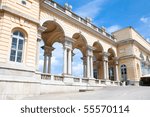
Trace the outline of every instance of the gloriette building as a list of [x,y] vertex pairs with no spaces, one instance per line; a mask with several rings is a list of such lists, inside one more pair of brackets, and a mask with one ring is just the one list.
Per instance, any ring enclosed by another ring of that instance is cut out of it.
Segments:
[[[98,27],[93,24],[89,18],[83,18],[72,12],[70,7],[66,4],[64,7],[50,0],[0,0],[0,99],[18,99],[27,96],[38,95],[43,93],[76,91],[80,89],[92,89],[108,85],[115,86],[120,85],[120,82],[126,82],[127,85],[135,85],[139,84],[140,77],[147,74],[150,74],[150,44],[136,31],[131,26],[117,31],[111,34],[107,33],[104,27]],[[63,45],[63,66],[63,72],[58,75],[51,74],[51,59],[53,55],[52,53],[54,50],[53,44],[57,42]],[[78,49],[82,53],[83,73],[82,77],[76,77],[72,75],[73,49]],[[40,48],[44,50],[43,57],[43,65],[42,72],[39,72]],[[45,44],[41,47],[41,41]]]

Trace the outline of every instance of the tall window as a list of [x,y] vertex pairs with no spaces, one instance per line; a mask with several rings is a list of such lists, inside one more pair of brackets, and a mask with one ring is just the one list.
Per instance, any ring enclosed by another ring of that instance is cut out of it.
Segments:
[[15,31],[12,36],[12,43],[11,48],[10,61],[18,62],[21,63],[22,61],[23,48],[24,44],[24,37],[23,33],[22,33],[19,31]]
[[121,65],[121,77],[123,81],[126,81],[127,79],[127,69],[126,65]]

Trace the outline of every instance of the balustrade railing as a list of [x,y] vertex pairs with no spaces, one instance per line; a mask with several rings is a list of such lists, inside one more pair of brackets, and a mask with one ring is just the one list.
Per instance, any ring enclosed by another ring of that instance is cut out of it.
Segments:
[[[93,80],[84,78],[73,77],[69,77],[72,78],[74,83],[87,83],[87,84],[91,83],[91,81],[97,85],[97,84],[102,85],[106,85],[106,80],[92,79]],[[64,76],[58,75],[54,75],[43,73],[41,73],[41,79],[43,80],[58,81],[63,82],[64,80]],[[120,82],[118,81],[109,81],[112,86],[115,85],[115,86],[119,86],[120,84]]]
[[49,74],[41,74],[41,79],[46,80],[51,80],[51,75]]
[[82,83],[89,83],[89,79],[82,79]]
[[64,77],[63,79],[63,76],[54,75],[54,80],[57,81],[63,81]]
[[73,78],[74,80],[74,82],[80,82],[80,78]]

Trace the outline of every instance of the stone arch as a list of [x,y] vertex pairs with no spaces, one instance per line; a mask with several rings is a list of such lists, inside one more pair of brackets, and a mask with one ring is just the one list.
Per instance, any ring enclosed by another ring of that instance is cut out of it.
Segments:
[[44,22],[42,26],[46,28],[47,29],[43,32],[42,33],[42,38],[46,46],[51,46],[54,44],[52,43],[58,42],[62,43],[64,39],[65,35],[63,28],[58,23],[54,21],[49,21],[51,20]]
[[75,35],[74,33],[72,37],[74,41],[73,45],[73,49],[72,47],[73,51],[76,49],[80,51],[82,55],[80,59],[79,58],[78,62],[83,63],[83,67],[81,68],[83,68],[83,72],[81,73],[83,73],[83,77],[86,77],[86,62],[87,48],[87,41],[85,37],[81,34],[79,33],[75,33]]
[[75,42],[73,44],[73,49],[76,48],[80,50],[82,52],[83,56],[86,56],[87,45],[87,41],[85,37],[81,34],[80,33],[76,33],[71,37],[73,38]]
[[42,47],[44,50],[44,61],[43,72],[46,73],[51,73],[51,63],[53,59],[51,58],[53,57],[52,52],[55,48],[52,46],[57,42],[63,44],[65,40],[65,34],[63,28],[62,29],[61,25],[54,21],[49,20],[47,21],[46,21],[41,25],[46,28],[46,30],[42,32],[41,36],[44,43],[44,46]]
[[94,72],[93,70],[94,74],[93,72],[94,75],[94,78],[99,79],[103,79],[103,52],[104,50],[102,45],[97,41],[98,42],[94,42],[93,45],[94,50],[93,51],[93,66],[94,70],[93,68]]

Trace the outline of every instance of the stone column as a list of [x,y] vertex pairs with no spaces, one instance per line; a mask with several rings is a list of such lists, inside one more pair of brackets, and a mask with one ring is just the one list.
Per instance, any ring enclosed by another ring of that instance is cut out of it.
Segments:
[[115,73],[116,81],[119,81],[119,77],[118,68],[118,64],[116,64],[115,67]]
[[93,78],[93,48],[90,46],[88,46],[87,51],[87,78]]
[[86,70],[87,75],[86,75],[89,79],[90,75],[90,62],[89,58],[91,57],[87,56],[87,72]]
[[94,78],[93,73],[93,56],[90,56],[90,61],[91,73],[91,78]]
[[108,61],[106,61],[106,79],[109,80],[109,70]]
[[81,59],[83,60],[83,77],[87,77],[87,75],[86,70],[87,72],[86,68],[87,62],[86,57],[82,57]]
[[115,77],[116,81],[119,81],[119,75],[118,70],[118,66],[119,62],[118,64],[118,58],[116,57],[114,58],[115,64]]
[[44,64],[43,69],[43,73],[46,73],[47,71],[47,65],[46,67],[47,63],[47,55],[44,54]]
[[74,42],[72,38],[66,37],[65,36],[64,45],[64,71],[63,75],[72,75],[72,43]]
[[[53,47],[45,46],[44,47],[44,65],[43,72],[46,73],[51,73],[51,61],[52,51],[55,49]],[[47,57],[48,59],[48,65],[47,62]],[[47,70],[48,67],[48,72]]]
[[103,54],[103,60],[104,74],[104,79],[107,80],[109,79],[108,64],[108,58],[109,54],[105,52]]
[[68,74],[71,75],[72,73],[72,51],[73,50],[69,49],[68,54]]
[[49,55],[48,58],[48,73],[51,73],[51,55]]
[[63,57],[64,60],[63,73],[65,76],[67,73],[67,49],[68,48],[64,47],[64,59]]

